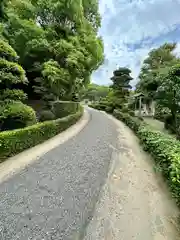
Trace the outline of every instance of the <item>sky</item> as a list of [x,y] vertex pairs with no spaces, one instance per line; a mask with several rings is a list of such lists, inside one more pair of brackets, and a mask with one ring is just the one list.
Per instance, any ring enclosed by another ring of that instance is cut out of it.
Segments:
[[180,0],[99,0],[99,9],[102,19],[102,25],[98,33],[103,37],[105,52],[105,59],[104,63],[92,76],[92,81],[98,84],[109,84],[113,71],[118,67],[129,67],[132,71],[132,76],[134,79],[131,83],[134,87],[138,80],[138,76],[142,62],[147,57],[148,53],[152,48],[156,48],[166,42],[177,42],[176,54],[180,52]]

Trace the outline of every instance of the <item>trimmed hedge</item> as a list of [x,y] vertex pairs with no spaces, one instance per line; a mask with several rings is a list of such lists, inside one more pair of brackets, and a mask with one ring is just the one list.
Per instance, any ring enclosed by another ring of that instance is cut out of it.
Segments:
[[180,206],[180,142],[176,140],[176,139],[172,137],[157,131],[155,131],[146,126],[147,127],[141,127],[138,132],[138,137],[139,137],[142,144],[143,144],[144,150],[148,151],[153,157],[158,167],[164,176],[166,180],[167,180],[173,194],[173,196],[176,200],[177,204]]
[[77,112],[79,110],[79,106],[80,106],[78,102],[66,101],[56,101],[58,102],[53,102],[52,111],[56,117],[57,118],[62,118],[68,116],[69,114],[73,114]]
[[136,117],[133,117],[131,116],[127,113],[123,113],[118,110],[114,110],[113,115],[118,119],[124,122],[136,133],[138,132],[139,128],[142,125],[140,124],[145,124],[142,120]]
[[22,129],[18,129],[13,131],[9,131],[1,132],[0,135],[0,159],[1,163],[5,158],[12,156],[21,152],[24,150],[34,146],[43,142],[48,139],[65,130],[72,125],[82,116],[83,112],[83,108],[80,106],[78,112],[61,119],[54,120],[36,124]]
[[168,134],[164,134],[158,131],[151,129],[151,127],[136,117],[132,117],[128,114],[124,114],[116,110],[112,113],[116,118],[124,122],[136,133],[140,140],[143,146],[144,150],[150,153],[153,157],[158,168],[162,173],[169,185],[173,196],[177,203],[180,207],[180,142]]
[[53,111],[48,110],[44,110],[40,112],[39,115],[39,121],[42,122],[56,119],[55,115],[51,112]]

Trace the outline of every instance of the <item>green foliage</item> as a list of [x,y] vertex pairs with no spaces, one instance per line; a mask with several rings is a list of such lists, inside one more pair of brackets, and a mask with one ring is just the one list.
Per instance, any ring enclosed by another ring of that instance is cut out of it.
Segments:
[[108,111],[108,106],[109,108],[108,103],[107,101],[102,101],[104,100],[97,102],[98,103],[89,104],[89,107],[91,107],[98,110],[105,111],[106,111],[106,108]]
[[25,76],[25,73],[22,67],[16,63],[7,61],[7,60],[1,58],[0,61],[0,85],[5,85],[7,87],[13,84],[22,83],[27,83],[27,80]]
[[48,110],[44,110],[40,112],[39,117],[39,121],[42,122],[50,120],[54,120],[56,118],[52,111]]
[[[27,59],[34,59],[34,63],[37,55],[40,50],[37,50],[37,54],[35,51],[34,54],[36,55],[31,54],[30,47],[31,45],[33,50],[37,46],[33,47],[33,44],[35,44],[35,40],[40,42],[41,43],[44,37],[44,33],[42,29],[40,29],[36,24],[35,26],[35,22],[24,20],[15,17],[11,17],[9,21],[9,25],[7,25],[5,29],[7,37],[11,46],[15,49],[17,53],[20,57],[20,62],[26,70],[30,70],[28,66],[26,65],[27,63]],[[40,56],[38,56],[38,58],[44,61],[43,59],[44,55]]]
[[0,39],[0,58],[6,59],[8,61],[14,62],[18,60],[18,58],[17,54],[13,48],[6,42]]
[[1,127],[0,127],[2,131],[16,129],[18,128],[22,128],[33,124],[36,123],[36,115],[34,110],[30,107],[20,102],[11,102],[1,106],[0,111],[0,123]]
[[0,101],[7,101],[11,100],[16,101],[25,101],[27,99],[27,95],[21,90],[15,89],[10,90],[12,89],[3,89],[5,90],[1,90],[0,93]]
[[0,40],[0,101],[11,100],[25,100],[26,98],[26,94],[22,93],[24,92],[13,88],[16,84],[25,84],[28,82],[27,81],[24,69],[19,65],[15,62],[12,61],[17,61],[18,58],[16,53],[9,44],[2,40]]
[[171,114],[169,114],[165,116],[164,119],[164,127],[169,130],[173,133],[177,132],[176,131],[176,127],[174,123],[174,120]]
[[67,116],[71,114],[73,114],[78,111],[79,107],[79,103],[75,102],[61,101],[57,101],[55,102],[54,102],[52,107],[52,111],[56,117],[57,118],[62,118]]
[[58,62],[51,60],[45,63],[44,62],[42,73],[44,80],[44,86],[52,92],[56,99],[61,99],[66,95],[68,94],[68,91],[70,87],[69,84],[71,83],[67,80],[69,80],[70,76],[68,71],[64,69],[59,66]]
[[165,107],[169,108],[171,110],[176,110],[179,108],[180,96],[180,64],[176,64],[169,69],[168,72],[160,76],[162,80],[162,82],[158,89],[157,95],[156,96],[158,100],[159,98],[159,103]]
[[1,132],[0,135],[0,158],[2,162],[5,158],[6,158],[14,155],[21,152],[26,149],[34,146],[38,144],[43,142],[48,139],[63,131],[73,124],[81,117],[83,112],[83,108],[80,107],[79,111],[72,115],[70,115],[64,118],[50,121],[47,121],[43,123],[39,123],[22,129],[18,129],[13,131],[9,131]]
[[7,19],[7,17],[5,11],[5,7],[7,4],[6,0],[1,0],[0,5],[0,21],[3,21]]
[[127,68],[119,68],[119,69],[114,71],[113,73],[113,77],[111,79],[113,83],[112,86],[113,89],[119,90],[123,91],[121,90],[131,89],[131,87],[129,83],[132,79],[131,75],[130,77],[131,70]]
[[138,118],[137,117],[133,117],[127,113],[124,113],[116,109],[113,112],[113,116],[114,116],[118,119],[126,123],[128,127],[129,126],[135,133],[137,133],[141,125],[144,125],[144,122]]
[[81,94],[81,98],[84,99],[89,99],[91,101],[98,101],[102,98],[108,97],[107,96],[109,92],[110,90],[111,89],[107,86],[99,85],[92,83],[90,83],[86,88],[82,89]]
[[36,12],[35,8],[31,2],[31,0],[11,0],[13,1],[9,1],[8,6],[8,15],[15,15],[22,19],[28,19],[26,20],[32,19],[36,17]]
[[180,107],[179,108],[180,98],[180,64],[177,64],[170,68],[169,68],[168,72],[162,75],[161,76],[162,81],[160,86],[158,87],[156,96],[158,102],[162,107],[167,108],[170,110],[174,127],[178,130],[178,124],[177,117]]
[[123,108],[126,103],[127,105],[128,99],[128,95],[129,97],[131,87],[130,82],[132,79],[131,75],[130,77],[131,70],[127,68],[119,68],[119,69],[114,71],[113,73],[114,75],[111,79],[113,83],[111,87],[112,87],[112,90],[110,98],[112,98],[112,101],[115,102],[116,102],[116,107]]
[[165,129],[169,130],[170,133],[178,135],[176,136],[179,137],[179,128],[176,126],[180,126],[180,116],[179,112],[176,116],[176,123],[175,125],[174,116],[173,118],[172,114],[165,114],[164,117],[164,125]]
[[113,113],[114,109],[112,106],[106,106],[105,111],[108,113]]
[[165,121],[166,116],[169,114],[170,114],[170,110],[167,108],[163,107],[157,103],[155,109],[155,116],[154,117],[159,120],[161,121]]
[[89,23],[91,23],[94,29],[97,30],[100,26],[100,15],[98,11],[98,0],[82,0],[83,7],[84,13],[85,18],[87,19]]
[[[79,97],[79,93],[85,84],[87,84],[93,71],[97,69],[104,59],[103,50],[103,43],[101,38],[97,36],[98,29],[100,25],[100,16],[98,12],[98,0],[89,1],[79,0],[71,1],[57,0],[59,1],[49,0],[14,0],[12,1],[8,0],[8,7],[5,8],[8,19],[4,25],[4,34],[10,44],[16,51],[20,58],[19,62],[26,71],[29,82],[28,86],[22,88],[27,93],[29,98],[36,99],[42,98],[46,99],[53,98],[52,95],[56,95],[63,100],[65,95],[67,100],[71,100]],[[54,87],[50,88],[46,87],[47,80],[52,83],[55,77],[54,84],[58,84],[57,88]]]
[[140,139],[143,144],[145,150],[152,154],[154,158],[159,170],[160,170],[168,182],[174,196],[176,200],[178,205],[180,204],[180,174],[179,176],[180,170],[180,142],[171,137],[160,132],[153,131],[152,129],[146,127],[139,129],[138,135]]
[[158,77],[159,73],[163,73],[167,71],[168,68],[178,61],[172,51],[176,48],[176,44],[166,43],[156,49],[151,50],[148,55],[148,57],[144,60],[139,77],[139,81],[140,80],[136,86],[136,91],[144,93],[145,96],[153,98],[155,97],[156,91],[159,86],[161,82],[161,81]]

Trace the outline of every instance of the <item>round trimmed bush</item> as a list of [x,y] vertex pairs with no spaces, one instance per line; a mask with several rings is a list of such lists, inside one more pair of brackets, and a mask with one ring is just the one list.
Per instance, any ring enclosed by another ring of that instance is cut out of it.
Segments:
[[35,111],[29,106],[26,105],[21,102],[11,102],[6,104],[0,108],[0,127],[2,131],[15,129],[22,128],[35,124],[37,122],[36,115]]
[[42,122],[50,120],[54,120],[55,119],[55,115],[49,110],[43,110],[45,111],[41,111],[39,115],[39,121]]

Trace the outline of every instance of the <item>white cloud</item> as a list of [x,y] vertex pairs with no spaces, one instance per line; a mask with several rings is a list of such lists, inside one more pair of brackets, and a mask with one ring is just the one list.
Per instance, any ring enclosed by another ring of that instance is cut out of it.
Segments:
[[93,76],[94,80],[99,83],[105,83],[109,82],[109,78],[112,74],[112,72],[117,66],[127,66],[131,68],[133,72],[133,76],[136,78],[138,74],[140,64],[149,51],[151,47],[157,47],[158,45],[163,43],[163,39],[156,44],[157,42],[151,43],[152,39],[155,39],[174,30],[180,22],[179,14],[180,4],[180,0],[100,0],[99,6],[102,17],[102,26],[100,30],[100,33],[103,37],[105,45],[105,53],[106,57],[109,61],[96,72]]

